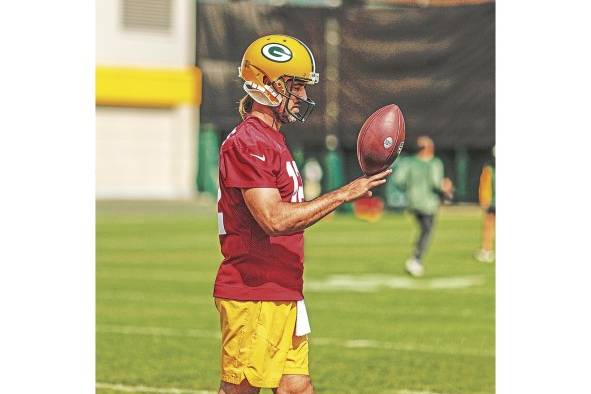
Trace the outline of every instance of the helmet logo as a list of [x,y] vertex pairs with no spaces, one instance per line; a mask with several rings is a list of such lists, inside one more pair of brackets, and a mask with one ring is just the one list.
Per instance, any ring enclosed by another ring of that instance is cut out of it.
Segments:
[[292,53],[290,49],[283,45],[276,43],[270,43],[265,45],[262,49],[262,54],[267,58],[275,62],[285,62],[289,61],[292,57]]

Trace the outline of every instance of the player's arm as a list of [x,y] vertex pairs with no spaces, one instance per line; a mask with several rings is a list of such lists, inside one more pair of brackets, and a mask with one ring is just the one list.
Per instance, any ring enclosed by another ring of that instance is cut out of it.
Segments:
[[267,234],[272,236],[285,235],[303,230],[315,223],[344,203],[349,202],[361,197],[372,195],[371,189],[386,182],[385,178],[391,174],[392,170],[387,170],[370,177],[361,177],[342,187],[310,201],[299,203],[283,202],[277,188],[258,188],[242,189],[245,203],[256,221]]

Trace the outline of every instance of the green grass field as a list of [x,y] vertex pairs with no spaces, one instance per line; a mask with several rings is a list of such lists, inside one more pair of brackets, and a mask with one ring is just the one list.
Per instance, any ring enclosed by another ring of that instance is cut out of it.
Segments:
[[[367,223],[345,214],[327,218],[306,231],[305,296],[312,329],[310,340],[310,371],[317,393],[389,393],[412,394],[453,393],[495,393],[495,286],[494,265],[476,263],[471,257],[479,242],[481,213],[476,207],[444,208],[439,216],[431,246],[425,259],[427,271],[424,278],[412,279],[405,275],[403,267],[416,232],[414,223],[408,215],[387,214],[378,223]],[[133,202],[97,202],[96,236],[96,376],[98,393],[140,392],[190,394],[217,392],[219,381],[219,320],[212,298],[212,286],[220,260],[215,207],[203,203]]]

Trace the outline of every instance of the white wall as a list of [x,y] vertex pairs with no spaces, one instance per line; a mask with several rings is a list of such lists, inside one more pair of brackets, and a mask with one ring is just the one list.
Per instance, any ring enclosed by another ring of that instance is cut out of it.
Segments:
[[195,122],[193,109],[186,107],[170,109],[98,107],[96,113],[96,188],[97,198],[189,198],[194,194],[195,174]]
[[122,0],[96,0],[96,61],[98,65],[162,66],[172,66],[181,67],[194,64],[195,20],[195,0],[172,0],[172,24],[170,32],[155,32],[147,30],[140,31],[124,29],[122,25]]

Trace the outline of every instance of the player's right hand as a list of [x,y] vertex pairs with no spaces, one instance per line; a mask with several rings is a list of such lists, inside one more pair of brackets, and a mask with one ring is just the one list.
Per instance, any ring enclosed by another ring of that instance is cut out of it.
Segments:
[[372,197],[372,191],[370,190],[385,183],[388,176],[392,174],[392,169],[386,170],[371,176],[363,176],[356,179],[341,188],[345,201],[346,202],[350,202],[362,197]]

